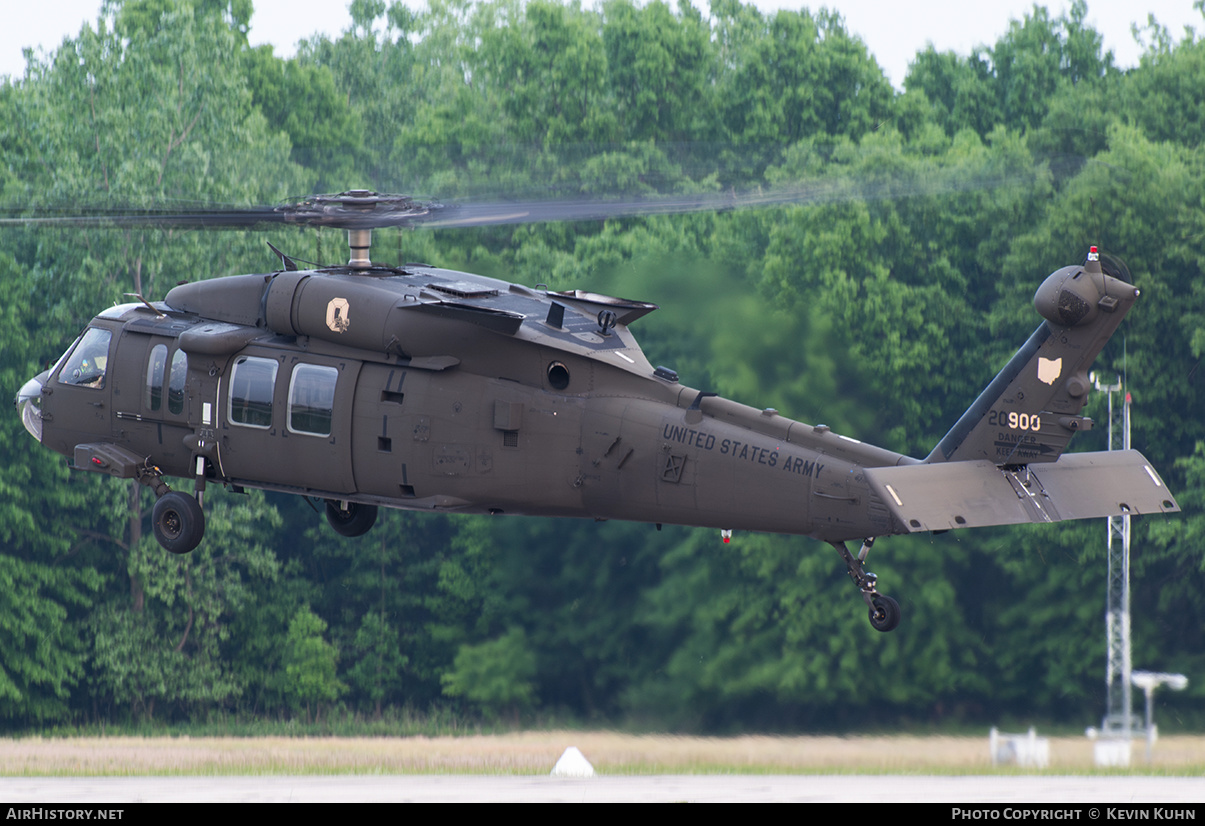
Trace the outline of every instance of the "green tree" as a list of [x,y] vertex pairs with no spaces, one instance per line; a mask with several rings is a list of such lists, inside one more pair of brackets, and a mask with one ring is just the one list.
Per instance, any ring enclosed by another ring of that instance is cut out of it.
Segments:
[[[1184,486],[1175,492],[1184,512],[1180,517],[1132,524],[1135,546],[1142,550],[1134,555],[1132,601],[1134,621],[1135,649],[1143,653],[1135,661],[1135,667],[1188,674],[1198,673],[1205,654],[1205,635],[1198,623],[1182,621],[1184,616],[1192,616],[1202,610],[1200,594],[1205,572],[1201,551],[1205,546],[1205,442],[1198,442],[1193,452],[1178,459],[1175,467],[1184,480]],[[1186,702],[1176,701],[1181,708],[1197,703],[1205,688],[1190,680]]]
[[910,94],[922,93],[933,108],[934,119],[952,136],[964,129],[970,129],[984,136],[1001,121],[1002,117],[991,73],[990,57],[981,51],[974,52],[964,59],[952,52],[938,52],[930,46],[918,54],[910,64],[904,84]]
[[398,631],[388,624],[383,613],[373,613],[365,615],[353,641],[356,661],[346,674],[351,688],[369,701],[373,708],[375,717],[380,719],[384,702],[387,698],[399,696],[404,685],[403,670],[409,661],[408,657],[400,651]]
[[[172,713],[187,714],[198,709],[231,703],[248,688],[226,655],[235,617],[255,604],[260,584],[276,580],[280,566],[266,542],[281,520],[259,494],[233,502],[209,499],[205,543],[185,557],[166,554],[148,533],[141,530],[142,512],[131,518],[131,535],[111,542],[124,550],[127,568],[123,579],[130,583],[128,592],[111,591],[90,617],[92,637],[91,678],[97,693],[150,720],[158,706],[167,705]],[[121,495],[113,497],[112,512],[119,518],[128,512]]]
[[733,69],[720,77],[718,95],[723,121],[730,139],[742,143],[790,144],[819,135],[857,137],[877,127],[887,118],[893,93],[882,72],[861,42],[848,33],[838,15],[823,11],[814,17],[805,10],[797,12],[780,11],[766,22],[760,36],[733,45]]
[[346,656],[347,670],[340,675],[351,687],[347,702],[374,710],[387,704],[425,706],[441,697],[440,678],[465,640],[482,638],[489,633],[505,598],[494,585],[491,533],[477,519],[385,511],[370,534],[354,540],[334,536],[325,522],[313,524],[295,544],[294,560],[302,566],[305,580],[317,587],[310,600],[330,620],[330,638]]
[[526,635],[521,627],[513,627],[501,638],[474,645],[463,645],[457,654],[452,669],[441,677],[445,694],[454,697],[462,696],[493,716],[509,709],[517,719],[518,712],[531,704],[534,699],[533,679],[536,675],[536,660],[528,645]]
[[305,708],[306,720],[310,719],[312,703],[315,716],[320,716],[321,703],[334,701],[348,689],[335,675],[339,652],[324,638],[328,625],[307,606],[302,606],[290,622],[282,661],[284,682],[284,694],[295,709]]
[[1205,38],[1186,37],[1173,46],[1169,39],[1158,40],[1149,47],[1142,57],[1138,68],[1130,72],[1119,96],[1119,109],[1129,122],[1142,130],[1154,142],[1174,142],[1190,146],[1198,145],[1193,136],[1203,127],[1201,78],[1205,76]]
[[273,56],[271,46],[262,46],[243,52],[247,82],[254,104],[267,120],[271,128],[286,132],[292,147],[291,158],[296,163],[319,174],[314,188],[319,191],[342,191],[357,179],[356,167],[363,139],[361,122],[354,115],[347,99],[336,91],[333,74],[328,67],[298,60],[282,60]]
[[817,542],[786,537],[740,534],[723,546],[714,532],[697,530],[662,559],[662,580],[645,592],[636,620],[648,631],[647,646],[664,658],[626,691],[626,704],[639,717],[652,715],[682,729],[723,730],[751,724],[775,729],[844,727],[858,720],[897,718],[903,712],[938,717],[944,698],[977,698],[991,685],[978,671],[984,652],[961,617],[958,595],[946,580],[962,562],[932,541],[907,537],[880,541],[870,560],[882,583],[898,583],[903,592],[902,607],[912,633],[884,635],[873,630],[835,551]]
[[550,2],[528,2],[519,21],[483,34],[481,57],[502,98],[504,111],[510,120],[514,140],[543,147],[586,142],[608,142],[614,138],[615,119],[606,104],[606,56],[598,30],[598,16],[579,7]]
[[[0,577],[3,581],[0,610],[0,715],[8,725],[17,726],[64,720],[70,712],[70,695],[83,679],[87,648],[81,623],[103,582],[97,568],[80,558],[78,527],[89,508],[87,485],[68,485],[68,469],[61,463],[48,461],[17,415],[0,416],[0,453],[5,471],[0,483]],[[37,302],[26,273],[8,253],[0,253],[0,289],[7,298],[0,313],[0,387],[19,388],[47,365],[38,357],[45,346],[26,329]]]
[[927,48],[911,64],[904,86],[910,91],[922,91],[934,107],[936,118],[951,136],[967,127],[986,137],[998,125],[1024,133],[1046,122],[1052,130],[1080,126],[1048,118],[1052,105],[1061,98],[1057,108],[1065,112],[1071,95],[1090,95],[1115,74],[1111,52],[1104,52],[1102,36],[1086,24],[1087,8],[1085,0],[1075,0],[1067,14],[1053,19],[1045,8],[1036,5],[1018,21],[1011,21],[1008,30],[991,48],[979,47],[965,58]]
[[602,35],[614,109],[624,139],[668,141],[714,139],[712,121],[705,116],[713,109],[708,73],[711,60],[710,33],[699,12],[688,3],[680,3],[677,17],[663,2],[652,2],[639,9],[631,0],[614,0],[603,5]]
[[[993,340],[980,334],[988,308],[995,299],[1002,256],[1008,250],[1009,233],[1026,229],[1039,213],[1031,198],[1049,185],[1022,141],[1000,129],[988,146],[967,130],[948,144],[909,146],[895,130],[883,130],[855,145],[849,142],[826,148],[804,141],[786,152],[782,166],[770,168],[771,180],[806,180],[823,168],[819,183],[833,192],[832,203],[786,209],[783,216],[766,214],[768,228],[760,286],[775,301],[797,313],[810,306],[833,323],[860,375],[871,376],[879,395],[867,394],[866,407],[889,404],[893,415],[865,438],[911,454],[925,456],[1028,334],[1030,330]],[[983,353],[984,371],[976,374],[949,353]],[[1030,311],[1014,308],[1027,315],[1026,325],[1037,324]]]
[[0,557],[0,716],[10,724],[37,724],[62,720],[67,716],[71,691],[83,677],[86,652],[75,617],[79,608],[87,605],[100,583],[96,571],[42,564],[3,553]]
[[186,5],[194,10],[198,16],[215,18],[229,27],[241,46],[246,46],[250,20],[253,13],[253,0],[105,0],[102,13],[115,14],[117,31],[125,38],[135,39],[156,33],[165,25],[168,14]]
[[[166,12],[163,25],[128,42],[118,37],[103,16],[95,31],[86,26],[76,40],[65,42],[47,63],[30,66],[30,82],[23,85],[14,99],[14,128],[37,136],[36,147],[8,159],[22,184],[8,187],[6,194],[26,204],[48,206],[114,205],[123,207],[180,200],[227,203],[270,203],[297,189],[298,171],[288,161],[288,139],[272,135],[253,105],[242,74],[235,36],[214,16],[196,17],[189,5]],[[165,230],[30,230],[38,246],[30,248],[34,285],[50,306],[40,320],[52,326],[79,329],[95,311],[131,291],[156,298],[188,272],[190,278],[205,277],[251,260],[264,261],[263,244],[237,235],[214,247],[207,236],[185,236]]]

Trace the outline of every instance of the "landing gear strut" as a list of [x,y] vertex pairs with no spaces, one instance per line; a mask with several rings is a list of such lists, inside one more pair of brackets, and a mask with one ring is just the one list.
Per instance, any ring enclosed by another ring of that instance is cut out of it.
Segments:
[[205,519],[201,501],[203,480],[194,496],[171,490],[163,480],[161,470],[150,463],[149,458],[136,472],[136,477],[140,484],[152,489],[157,498],[152,511],[152,527],[155,538],[163,548],[174,554],[180,555],[189,553],[197,547],[203,539],[205,527]]
[[849,575],[859,589],[869,609],[869,619],[872,627],[881,632],[887,632],[896,628],[900,622],[901,614],[899,603],[892,598],[878,593],[876,588],[877,578],[875,574],[865,570],[863,563],[876,538],[870,537],[864,541],[856,557],[852,555],[844,542],[831,542],[845,561]]

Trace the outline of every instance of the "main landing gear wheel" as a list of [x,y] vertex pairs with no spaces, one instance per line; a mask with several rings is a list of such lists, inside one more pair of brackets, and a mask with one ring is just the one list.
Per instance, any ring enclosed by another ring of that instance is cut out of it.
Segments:
[[174,554],[187,554],[199,546],[204,534],[204,514],[200,504],[193,496],[177,491],[169,491],[157,499],[152,512],[153,531],[156,539],[165,549]]
[[378,506],[361,504],[350,502],[342,503],[335,500],[326,500],[326,516],[329,523],[336,532],[343,536],[351,538],[360,536],[368,532],[374,525],[378,515]]
[[901,615],[898,602],[889,596],[883,595],[878,595],[873,598],[869,612],[869,619],[872,626],[880,632],[888,632],[893,630],[898,626]]

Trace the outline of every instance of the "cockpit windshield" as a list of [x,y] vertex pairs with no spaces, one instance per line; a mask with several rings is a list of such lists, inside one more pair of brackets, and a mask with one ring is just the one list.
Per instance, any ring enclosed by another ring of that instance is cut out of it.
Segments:
[[67,385],[82,386],[99,389],[104,387],[111,336],[111,331],[99,328],[88,328],[70,354],[58,375],[59,382]]

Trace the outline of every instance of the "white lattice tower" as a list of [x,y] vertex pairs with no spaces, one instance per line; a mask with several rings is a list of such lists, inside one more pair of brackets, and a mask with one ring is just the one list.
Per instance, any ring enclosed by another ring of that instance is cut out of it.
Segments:
[[[1131,675],[1131,633],[1129,580],[1130,568],[1131,518],[1129,514],[1108,518],[1108,571],[1106,621],[1107,647],[1106,681],[1107,691],[1107,707],[1102,727],[1105,734],[1125,738],[1132,736],[1133,730]],[[1131,396],[1126,391],[1120,413],[1121,449],[1130,449],[1130,420]],[[1114,435],[1115,415],[1112,390],[1121,390],[1120,381],[1117,385],[1099,388],[1108,391],[1109,417],[1109,450],[1114,450]]]

